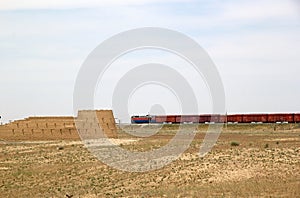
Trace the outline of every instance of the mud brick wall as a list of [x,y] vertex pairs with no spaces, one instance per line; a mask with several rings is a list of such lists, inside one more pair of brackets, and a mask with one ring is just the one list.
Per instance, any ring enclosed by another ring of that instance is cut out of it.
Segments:
[[[78,132],[76,128],[75,119],[77,124],[79,123],[88,126],[88,130],[93,130],[94,133],[98,134],[99,127],[95,126],[100,126],[102,130],[103,130],[107,137],[115,139],[117,132],[112,110],[95,110],[96,114],[98,118],[98,122],[87,119],[84,114],[92,112],[90,111],[80,111],[77,118],[71,117],[30,117],[22,120],[18,120],[4,125],[0,125],[0,140],[4,141],[23,140],[80,140]],[[80,121],[80,117],[85,118]],[[97,135],[92,137],[98,137]],[[91,131],[88,132],[91,133]]]
[[102,110],[90,111],[86,110],[84,111],[80,111],[78,112],[78,116],[76,120],[76,125],[78,125],[78,129],[82,131],[79,131],[82,138],[87,139],[103,138],[105,137],[101,131],[99,130],[102,130],[106,136],[107,137],[112,138],[116,138],[117,136],[117,130],[113,113],[111,110]]

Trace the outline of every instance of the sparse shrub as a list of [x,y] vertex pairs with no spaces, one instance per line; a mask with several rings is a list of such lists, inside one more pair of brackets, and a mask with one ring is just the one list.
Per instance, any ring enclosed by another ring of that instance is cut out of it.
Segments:
[[63,146],[59,146],[58,148],[57,146],[57,150],[63,150],[65,148]]
[[268,148],[269,146],[268,142],[267,144],[265,144],[264,148]]
[[278,146],[279,142],[279,141],[277,141],[276,143]]
[[237,142],[231,142],[231,146],[238,146],[241,145]]

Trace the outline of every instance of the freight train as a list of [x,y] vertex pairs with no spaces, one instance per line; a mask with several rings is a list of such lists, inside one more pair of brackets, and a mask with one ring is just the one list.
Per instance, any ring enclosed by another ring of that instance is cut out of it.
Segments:
[[179,123],[280,123],[300,123],[300,113],[279,113],[277,114],[244,114],[224,115],[216,114],[194,115],[156,115],[134,116],[131,117],[131,123],[135,124],[152,123],[170,123],[174,124]]

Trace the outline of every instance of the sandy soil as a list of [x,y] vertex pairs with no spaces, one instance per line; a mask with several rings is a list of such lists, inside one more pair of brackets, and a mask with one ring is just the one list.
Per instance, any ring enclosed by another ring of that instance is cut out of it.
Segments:
[[[144,173],[131,173],[119,171],[111,168],[96,159],[85,147],[80,141],[35,141],[13,142],[0,142],[0,197],[65,197],[72,195],[76,197],[300,197],[300,127],[287,125],[283,128],[277,127],[275,131],[273,126],[232,126],[222,133],[217,144],[209,154],[201,158],[198,155],[201,142],[205,134],[201,127],[189,149],[177,160],[161,169]],[[145,139],[129,137],[121,133],[119,135],[120,139],[113,141],[117,144],[129,150],[142,151],[154,149],[166,144],[175,133],[177,127],[164,128],[161,133]],[[239,146],[233,146],[233,141]]]

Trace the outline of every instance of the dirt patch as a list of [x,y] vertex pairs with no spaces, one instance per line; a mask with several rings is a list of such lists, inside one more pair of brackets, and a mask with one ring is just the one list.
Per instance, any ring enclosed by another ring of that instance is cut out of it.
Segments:
[[300,138],[276,138],[272,139],[265,139],[265,141],[274,141],[272,142],[277,141],[300,141]]

